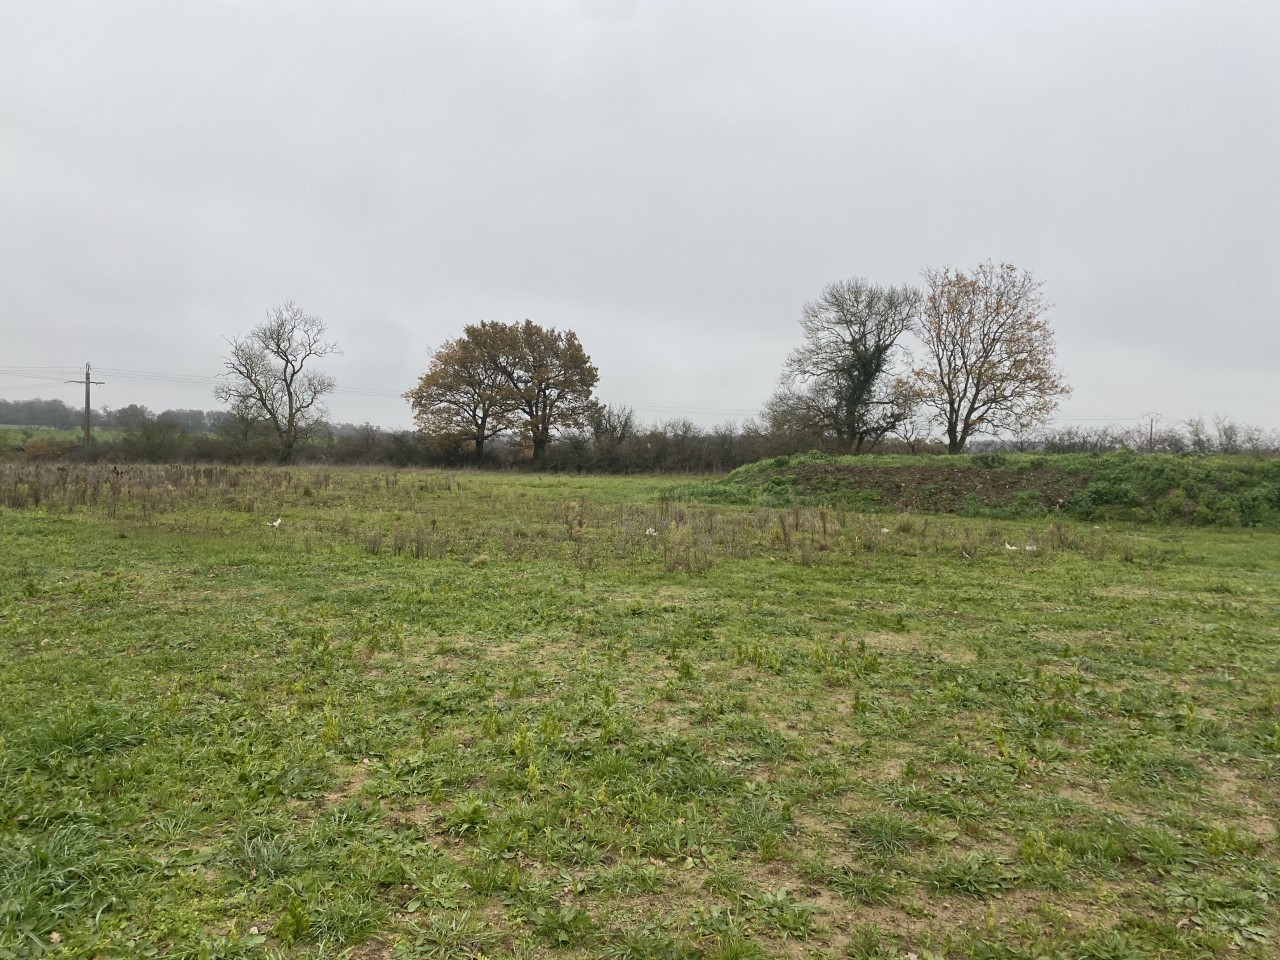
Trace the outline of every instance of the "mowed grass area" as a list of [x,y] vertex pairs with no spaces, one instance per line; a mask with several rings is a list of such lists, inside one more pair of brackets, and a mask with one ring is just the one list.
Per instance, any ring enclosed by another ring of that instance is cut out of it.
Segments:
[[1274,956],[1280,876],[1280,537],[1278,533],[857,514],[834,509],[715,506],[681,501],[682,480],[415,472],[43,467],[0,467],[0,951],[0,957],[599,957],[1102,958]]

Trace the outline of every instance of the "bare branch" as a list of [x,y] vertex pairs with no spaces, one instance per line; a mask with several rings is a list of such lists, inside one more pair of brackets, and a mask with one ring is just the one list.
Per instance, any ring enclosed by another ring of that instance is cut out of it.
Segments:
[[928,288],[919,332],[929,363],[913,371],[919,396],[945,430],[949,452],[961,452],[974,434],[1010,430],[1021,433],[1045,421],[1070,389],[1054,362],[1056,355],[1053,334],[1043,316],[1049,307],[1041,294],[1042,282],[1011,265],[987,262],[967,274],[949,267],[922,271]]
[[805,341],[788,356],[779,389],[765,410],[765,418],[776,432],[810,434],[816,439],[833,437],[840,447],[858,452],[873,446],[912,413],[914,393],[890,370],[896,355],[902,353],[898,340],[915,326],[921,302],[921,292],[911,287],[884,287],[856,278],[829,284],[819,298],[804,305],[800,322]]
[[252,330],[246,337],[229,339],[230,355],[224,359],[224,380],[215,387],[214,398],[229,405],[239,419],[252,418],[270,425],[278,440],[281,460],[291,460],[296,443],[311,435],[323,419],[325,413],[321,400],[335,388],[333,377],[303,368],[312,360],[341,352],[336,343],[325,340],[325,325],[319,317],[306,314],[291,300],[269,312],[267,320]]

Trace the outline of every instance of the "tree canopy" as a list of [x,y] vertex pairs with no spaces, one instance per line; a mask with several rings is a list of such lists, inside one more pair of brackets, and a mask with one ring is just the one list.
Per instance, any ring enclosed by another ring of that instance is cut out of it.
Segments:
[[514,405],[505,387],[505,378],[485,344],[489,337],[484,322],[467,327],[464,337],[444,342],[433,354],[428,369],[416,387],[406,393],[419,431],[455,448],[470,446],[477,458],[483,456],[486,442],[510,428]]
[[526,321],[518,325],[487,321],[465,326],[463,338],[446,342],[434,352],[428,369],[415,388],[406,393],[421,433],[471,447],[477,456],[482,455],[486,441],[503,432],[517,430],[530,442],[534,462],[543,460],[550,440],[556,433],[585,426],[592,409],[592,393],[599,374],[573,331],[559,331]]

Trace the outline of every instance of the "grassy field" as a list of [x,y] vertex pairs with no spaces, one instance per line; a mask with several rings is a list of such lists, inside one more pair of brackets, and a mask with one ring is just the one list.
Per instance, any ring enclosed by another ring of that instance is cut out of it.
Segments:
[[1218,529],[855,513],[839,507],[724,505],[683,500],[689,481],[372,471],[180,469],[0,465],[0,957],[694,958],[1093,958],[1274,956],[1280,884],[1280,534],[1266,529]]
[[[41,426],[22,426],[0,425],[0,460],[9,459],[20,459],[25,447],[34,441],[43,441],[51,443],[73,444],[82,441],[84,431],[80,427],[69,429]],[[114,441],[123,438],[123,431],[115,430],[105,430],[94,428],[93,438],[98,441]]]

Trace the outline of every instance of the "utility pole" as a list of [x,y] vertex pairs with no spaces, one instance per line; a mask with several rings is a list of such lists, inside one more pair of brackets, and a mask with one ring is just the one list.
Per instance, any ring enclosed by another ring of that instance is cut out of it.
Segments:
[[1149,421],[1148,440],[1148,453],[1154,452],[1154,424],[1161,419],[1160,413],[1148,413],[1143,415]]
[[[91,402],[90,397],[91,385],[104,385],[103,381],[91,381],[91,365],[86,362],[83,382],[85,391],[84,414],[84,441],[87,449],[92,443],[91,423]],[[66,383],[80,383],[80,380],[70,380]]]

